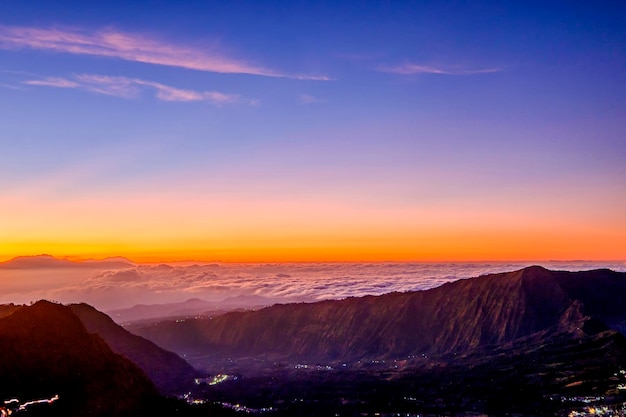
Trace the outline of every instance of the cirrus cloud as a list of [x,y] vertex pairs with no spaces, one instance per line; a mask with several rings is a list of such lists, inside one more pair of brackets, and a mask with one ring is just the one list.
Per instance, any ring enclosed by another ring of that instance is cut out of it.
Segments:
[[157,65],[176,67],[208,72],[235,74],[246,74],[307,80],[329,80],[327,76],[292,74],[284,73],[252,64],[226,56],[215,48],[197,48],[160,41],[145,35],[124,32],[110,28],[94,31],[71,29],[26,27],[16,26],[0,26],[0,49],[20,49],[25,48],[55,52],[106,57]]
[[230,94],[214,91],[200,91],[181,89],[156,82],[134,78],[87,74],[74,75],[71,79],[59,77],[48,77],[41,79],[23,81],[25,85],[78,89],[94,93],[108,95],[127,99],[138,97],[145,88],[156,90],[155,96],[160,100],[174,102],[207,102],[219,105],[241,103],[254,105],[258,104],[258,100],[248,99],[243,98],[236,94]]
[[381,66],[377,69],[381,72],[403,75],[430,74],[457,75],[468,75],[490,73],[500,72],[502,68],[467,69],[459,68],[448,68],[436,66],[423,65],[411,63],[404,63],[404,64],[385,66]]

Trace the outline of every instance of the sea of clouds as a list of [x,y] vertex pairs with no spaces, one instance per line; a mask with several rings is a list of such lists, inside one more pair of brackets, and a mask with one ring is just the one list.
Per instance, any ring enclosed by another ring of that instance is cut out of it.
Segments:
[[114,269],[78,270],[54,269],[23,271],[0,271],[0,285],[3,289],[0,302],[24,303],[43,298],[67,303],[74,302],[86,302],[102,310],[109,310],[129,307],[138,304],[150,304],[180,302],[192,298],[215,302],[235,297],[258,296],[276,302],[308,302],[331,299],[428,289],[459,279],[475,277],[485,274],[517,270],[526,266],[538,264],[550,269],[575,271],[602,268],[626,272],[626,262],[575,262],[510,263],[501,262],[483,263],[324,263],[226,264],[160,265],[132,265],[128,268]]

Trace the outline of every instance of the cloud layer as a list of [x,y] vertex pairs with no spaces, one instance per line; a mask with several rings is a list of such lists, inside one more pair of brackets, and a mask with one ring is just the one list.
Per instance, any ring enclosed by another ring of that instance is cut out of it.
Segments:
[[254,65],[225,56],[214,47],[204,48],[197,48],[160,41],[144,35],[123,32],[110,28],[97,31],[83,31],[74,29],[44,28],[9,26],[0,26],[0,49],[18,49],[27,48],[54,52],[115,58],[130,61],[210,72],[234,74],[249,74],[263,76],[315,80],[327,80],[326,76],[299,75],[287,74]]
[[228,94],[215,91],[199,91],[177,88],[153,81],[117,76],[110,76],[86,74],[80,74],[71,78],[55,77],[47,77],[42,79],[28,80],[23,83],[28,85],[78,89],[94,93],[124,98],[133,98],[138,97],[143,89],[150,89],[155,90],[155,95],[159,100],[179,102],[198,102],[203,101],[215,104],[232,104],[236,103],[257,104],[257,100],[246,99],[234,94]]
[[[483,274],[516,270],[529,265],[524,263],[438,263],[434,264],[418,263],[386,264],[301,263],[297,264],[212,264],[179,266],[175,265],[138,265],[132,268],[84,272],[69,279],[66,271],[32,271],[28,276],[21,270],[20,287],[2,288],[0,302],[25,302],[42,298],[48,298],[65,302],[88,302],[103,310],[127,307],[141,303],[146,304],[178,302],[191,298],[199,298],[209,301],[218,301],[237,296],[256,295],[280,301],[312,301],[370,295],[378,295],[395,291],[409,291],[431,288],[454,280],[479,276]],[[626,271],[626,263],[587,263],[583,262],[567,263],[541,263],[550,269],[569,270],[581,270],[605,267],[620,271]],[[10,275],[11,271],[0,271],[1,282],[18,282],[17,278]],[[38,280],[32,285],[27,285],[28,280]],[[46,283],[41,282],[44,274]]]

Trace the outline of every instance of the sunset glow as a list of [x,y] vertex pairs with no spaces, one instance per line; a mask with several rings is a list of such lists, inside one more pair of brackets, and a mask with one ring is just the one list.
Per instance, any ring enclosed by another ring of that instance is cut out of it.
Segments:
[[[624,6],[615,3],[603,8],[581,2],[560,6],[538,5],[536,10],[494,5],[443,7],[436,4],[332,6],[260,6],[195,5],[191,14],[173,6],[129,5],[96,13],[93,5],[27,7],[11,2],[0,5],[0,243],[0,262],[22,255],[48,254],[73,260],[125,256],[137,262],[169,262],[180,260],[239,262],[567,260],[626,260],[626,138]],[[140,11],[144,19],[128,20]],[[487,19],[492,15],[509,16],[499,20]]]

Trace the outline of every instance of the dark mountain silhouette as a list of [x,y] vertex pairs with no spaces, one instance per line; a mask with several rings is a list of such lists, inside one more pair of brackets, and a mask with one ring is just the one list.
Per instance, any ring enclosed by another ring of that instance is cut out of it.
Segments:
[[107,311],[106,313],[118,323],[125,323],[135,321],[158,318],[175,317],[179,317],[189,315],[200,314],[213,308],[215,304],[210,302],[196,298],[192,298],[183,302],[158,304],[137,304],[132,307]]
[[129,308],[107,311],[107,314],[117,322],[123,324],[137,321],[169,318],[222,313],[239,309],[257,309],[277,303],[279,300],[256,295],[239,295],[241,296],[230,297],[220,301],[207,301],[196,298],[189,299],[183,302],[145,305],[146,304],[139,304]]
[[132,327],[133,331],[168,349],[190,355],[210,355],[214,358],[263,356],[268,357],[321,360],[346,360],[398,358],[421,354],[436,355],[470,352],[530,338],[539,341],[558,334],[566,334],[571,338],[594,334],[611,328],[622,329],[626,319],[626,274],[605,270],[578,272],[550,271],[540,267],[530,267],[518,271],[456,281],[430,290],[303,304],[278,305],[251,312],[234,312],[215,317]]
[[66,259],[61,259],[45,254],[33,256],[19,256],[4,262],[0,262],[0,269],[65,269],[69,268],[74,269],[78,269],[82,268],[89,269],[114,269],[129,268],[135,266],[133,262],[125,258],[118,257],[99,260],[73,261]]
[[150,341],[130,333],[118,325],[107,315],[86,304],[74,304],[69,306],[71,310],[82,322],[89,332],[99,335],[113,351],[124,356],[140,367],[154,383],[160,392],[164,394],[180,393],[182,389],[192,384],[196,372],[194,368],[176,354],[162,349]]
[[160,399],[156,389],[144,372],[129,360],[113,352],[100,336],[88,332],[83,324],[68,307],[44,301],[40,301],[32,305],[15,308],[12,313],[0,318],[0,393],[3,401],[14,397],[22,401],[59,396],[59,400],[53,405],[46,415],[134,416],[153,415],[152,406]]
[[11,314],[15,311],[22,306],[11,303],[9,304],[0,304],[0,318],[5,317]]

